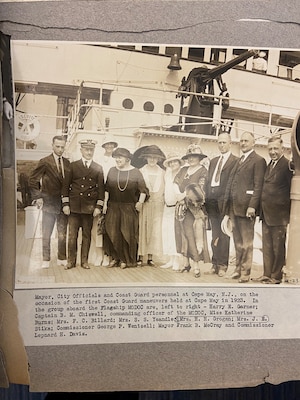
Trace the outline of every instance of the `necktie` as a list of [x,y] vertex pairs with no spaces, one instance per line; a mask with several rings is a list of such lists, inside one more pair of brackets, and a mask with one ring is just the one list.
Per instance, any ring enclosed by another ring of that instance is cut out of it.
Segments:
[[85,167],[88,168],[88,161],[85,161]]
[[61,157],[58,157],[58,170],[61,177],[63,177],[63,175],[62,162]]
[[219,161],[216,174],[215,178],[215,182],[218,183],[220,181],[220,177],[223,163],[223,156],[221,156]]
[[239,161],[239,165],[240,165],[244,162],[245,156],[246,155],[242,155]]
[[273,169],[275,165],[275,161],[273,160],[272,159],[268,166],[266,173],[266,177],[268,178],[272,173]]

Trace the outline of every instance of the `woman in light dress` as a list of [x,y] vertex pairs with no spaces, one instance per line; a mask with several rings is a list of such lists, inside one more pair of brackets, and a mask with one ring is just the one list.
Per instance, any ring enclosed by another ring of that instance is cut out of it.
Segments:
[[162,221],[164,206],[164,179],[165,171],[157,164],[165,160],[165,154],[155,145],[149,145],[151,146],[146,146],[140,155],[139,158],[146,160],[146,163],[140,170],[143,176],[147,187],[149,191],[149,199],[144,203],[139,216],[139,231],[138,266],[142,266],[145,257],[147,257],[147,265],[154,267],[156,266],[153,260],[153,255],[161,256],[163,252],[162,243]]
[[174,183],[174,179],[180,169],[184,164],[184,162],[178,154],[170,154],[164,162],[163,164],[166,169],[165,178],[165,188],[164,197],[165,203],[164,208],[162,225],[163,245],[163,254],[169,257],[168,261],[164,264],[160,268],[171,268],[177,272],[180,268],[180,253],[179,255],[176,248],[175,231],[175,209],[178,198],[178,186]]

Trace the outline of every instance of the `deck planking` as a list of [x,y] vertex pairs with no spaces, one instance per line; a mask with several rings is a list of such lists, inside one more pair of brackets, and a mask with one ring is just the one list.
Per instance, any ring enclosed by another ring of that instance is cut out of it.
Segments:
[[[18,213],[18,222],[16,232],[17,251],[16,260],[16,286],[37,285],[52,284],[56,284],[69,286],[73,284],[76,286],[85,285],[109,286],[160,285],[166,286],[203,285],[234,285],[238,282],[227,278],[233,272],[234,266],[230,265],[226,275],[222,278],[215,275],[207,275],[204,273],[212,267],[210,263],[203,264],[200,278],[195,278],[192,271],[182,273],[173,271],[171,268],[167,269],[159,268],[166,260],[155,259],[157,266],[153,267],[146,265],[139,267],[121,269],[117,267],[110,268],[91,264],[91,269],[87,270],[80,267],[78,264],[76,268],[65,270],[63,266],[57,265],[57,260],[55,256],[57,253],[57,239],[54,234],[51,245],[51,252],[53,256],[48,269],[41,269],[42,257],[42,238],[26,239],[25,234],[24,216]],[[262,275],[262,263],[254,263],[252,269],[252,276],[257,277]]]

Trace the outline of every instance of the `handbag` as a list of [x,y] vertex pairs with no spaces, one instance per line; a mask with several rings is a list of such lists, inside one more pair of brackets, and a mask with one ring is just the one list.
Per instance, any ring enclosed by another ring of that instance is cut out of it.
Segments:
[[185,218],[187,210],[187,206],[185,202],[179,202],[176,204],[175,213],[175,218],[180,222],[182,222]]

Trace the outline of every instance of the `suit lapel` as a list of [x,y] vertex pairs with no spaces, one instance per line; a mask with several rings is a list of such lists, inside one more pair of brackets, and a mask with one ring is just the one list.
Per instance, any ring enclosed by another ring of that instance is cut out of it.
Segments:
[[248,166],[246,165],[254,158],[255,154],[254,150],[253,152],[251,152],[247,158],[240,164],[238,165],[238,169],[242,169],[246,167],[244,166]]
[[84,167],[86,166],[84,165],[82,160],[80,160],[80,163],[81,167],[85,172],[85,176],[88,177],[91,175],[94,169],[94,162],[93,160],[88,168]]
[[217,157],[213,159],[212,158],[211,162],[210,175],[212,180],[212,178],[214,173],[219,159],[219,157]]
[[273,171],[271,170],[271,166],[269,163],[268,166],[267,166],[264,178],[265,181],[268,181],[270,178],[271,174],[273,174]]
[[222,171],[223,171],[229,167],[232,163],[233,161],[234,163],[234,159],[232,155],[233,154],[231,154],[225,163],[222,169]]
[[69,164],[68,160],[64,157],[62,157],[64,169],[66,170],[67,167],[68,169]]
[[49,163],[52,170],[55,176],[57,176],[58,179],[62,179],[61,178],[59,174],[57,166],[53,155],[52,153],[49,157]]
[[267,167],[266,174],[265,176],[268,181],[278,170],[279,167],[280,169],[280,164],[281,164],[283,160],[281,159],[284,157],[281,157],[277,162],[273,168],[271,165],[271,161]]

